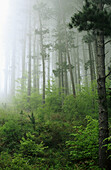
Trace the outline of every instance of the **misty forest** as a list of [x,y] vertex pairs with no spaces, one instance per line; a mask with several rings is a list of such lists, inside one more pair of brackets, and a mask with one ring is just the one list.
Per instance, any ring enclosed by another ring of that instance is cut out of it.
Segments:
[[1,0],[0,3],[0,170],[61,170],[111,170],[111,0]]

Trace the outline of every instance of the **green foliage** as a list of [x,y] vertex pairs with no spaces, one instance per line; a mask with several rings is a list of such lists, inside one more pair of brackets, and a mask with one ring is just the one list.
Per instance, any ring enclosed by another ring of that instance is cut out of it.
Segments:
[[71,19],[71,23],[69,25],[71,29],[73,26],[78,27],[79,32],[80,31],[84,31],[82,30],[86,31],[95,30],[97,31],[100,30],[104,32],[104,35],[108,36],[111,35],[111,24],[110,20],[111,16],[111,12],[106,12],[108,11],[104,9],[103,11],[99,9],[98,8],[97,4],[87,2],[83,7],[83,10],[78,12],[79,13],[74,14],[74,15]]
[[26,136],[26,138],[22,137],[22,140],[20,142],[20,152],[23,158],[24,157],[27,161],[28,159],[28,162],[32,164],[32,163],[37,162],[35,163],[39,162],[37,163],[44,161],[43,157],[45,150],[47,147],[44,146],[43,142],[39,143],[40,144],[36,143],[35,138],[35,136],[30,133],[27,133]]
[[[55,77],[59,77],[62,72],[67,72],[65,71],[69,70],[69,64],[68,64],[65,62],[61,63],[63,64],[57,63],[55,64],[60,67],[55,70],[53,70],[53,72],[55,76]],[[71,65],[71,69],[75,68],[73,67],[75,66]]]
[[25,92],[21,93],[23,92],[16,94],[16,96],[14,98],[14,103],[17,109],[20,110],[36,110],[42,102],[42,95],[40,95],[36,92],[32,92],[30,98],[29,103],[28,101],[27,103],[28,99],[27,91]]
[[10,150],[8,151],[13,153],[17,148],[18,150],[20,140],[23,134],[22,130],[21,132],[21,126],[17,123],[19,122],[15,121],[11,120],[13,121],[9,121],[4,124],[0,129],[1,144],[2,144],[0,148],[1,151],[4,147],[6,150]]
[[[19,109],[18,115],[10,114],[7,122],[7,119],[2,122],[0,129],[0,149],[1,153],[0,158],[0,166],[4,169],[25,169],[30,170],[37,169],[41,170],[50,169],[58,169],[62,170],[79,169],[98,169],[97,165],[98,153],[98,122],[93,118],[97,118],[97,108],[98,110],[97,101],[97,93],[96,89],[92,90],[91,88],[82,87],[80,93],[74,98],[72,94],[66,97],[62,94],[62,90],[56,88],[56,84],[54,82],[52,86],[49,82],[46,92],[46,104],[39,106],[38,104],[36,111],[29,113],[25,113],[25,111],[20,108]],[[87,117],[85,120],[86,115],[91,115],[91,117]],[[5,109],[3,113],[5,115]]]
[[29,117],[31,122],[33,126],[34,131],[35,129],[35,118],[33,112],[30,117],[30,115],[27,116]]
[[12,160],[11,155],[10,155],[6,152],[1,152],[0,157],[0,169],[8,169],[6,170],[10,169],[11,162]]
[[0,157],[0,169],[9,170],[32,170],[33,169],[28,163],[26,159],[25,161],[24,157],[23,159],[20,154],[14,154],[14,155],[13,159],[12,157],[9,153],[5,152],[1,152]]
[[111,161],[111,136],[110,136],[104,140],[107,141],[107,145],[106,143],[103,147],[107,147],[107,151],[109,152],[109,158]]
[[62,89],[58,89],[54,83],[53,85],[47,88],[46,91],[46,95],[47,95],[46,99],[46,103],[44,107],[45,110],[46,108],[48,114],[49,113],[54,113],[61,112],[62,107],[62,103],[63,95],[61,94],[62,95],[58,94],[63,92],[62,91]]
[[87,125],[86,127],[82,126],[74,126],[74,130],[72,134],[71,135],[73,139],[69,141],[66,142],[66,145],[69,149],[69,155],[71,159],[72,160],[78,162],[83,162],[89,166],[90,166],[90,163],[94,164],[96,159],[97,161],[98,155],[98,121],[88,116],[86,117]]
[[[87,87],[82,87],[80,92],[79,93],[74,99],[73,95],[67,96],[64,101],[63,105],[62,109],[63,107],[63,112],[65,113],[66,117],[72,120],[76,119],[76,120],[85,118],[86,115],[90,115],[94,117],[92,118],[97,118],[98,107],[97,100],[97,93],[96,88],[93,92],[91,87],[85,88]],[[95,84],[94,85],[95,87]]]
[[47,146],[51,148],[61,148],[62,145],[66,143],[65,142],[66,135],[68,139],[68,136],[72,128],[67,122],[64,122],[64,118],[62,123],[62,120],[55,121],[55,117],[52,117],[52,121],[47,121],[44,123],[43,123],[37,128],[40,128],[36,130],[39,130],[39,134],[38,139],[40,143],[41,139],[45,144]]

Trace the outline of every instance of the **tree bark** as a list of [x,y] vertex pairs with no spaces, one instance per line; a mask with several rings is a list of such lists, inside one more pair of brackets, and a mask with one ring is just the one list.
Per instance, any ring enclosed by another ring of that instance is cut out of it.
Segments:
[[100,168],[105,168],[107,169],[108,164],[108,160],[107,147],[103,147],[106,143],[107,145],[107,141],[108,140],[104,141],[109,136],[108,127],[108,117],[107,104],[106,95],[105,78],[105,60],[104,43],[104,36],[102,32],[99,32],[99,35],[97,37],[97,79],[98,89],[99,111],[99,164]]
[[[109,165],[108,156],[107,147],[104,147],[105,143],[106,145],[108,141],[104,139],[108,138],[109,134],[108,127],[108,117],[107,104],[106,95],[105,78],[105,55],[104,38],[104,32],[100,31],[98,31],[97,36],[97,77],[98,91],[99,109],[99,164],[100,168],[104,169],[105,167],[108,170],[110,169]],[[101,10],[102,12],[103,8],[102,1],[101,1],[98,6],[99,10]]]
[[93,68],[92,59],[91,48],[91,44],[92,43],[88,42],[88,46],[89,54],[90,68],[90,72],[91,80],[91,85],[93,81],[94,80],[93,71],[94,71]]

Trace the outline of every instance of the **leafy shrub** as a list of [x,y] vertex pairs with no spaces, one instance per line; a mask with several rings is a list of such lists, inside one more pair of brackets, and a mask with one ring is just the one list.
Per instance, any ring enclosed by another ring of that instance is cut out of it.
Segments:
[[14,120],[10,121],[9,121],[4,124],[0,129],[0,133],[1,141],[2,145],[4,148],[9,150],[9,152],[14,152],[14,150],[18,149],[20,141],[21,137],[22,139],[23,133],[21,129],[21,126],[19,125],[17,121],[12,121]]
[[[73,96],[74,95],[70,95],[65,98],[62,109],[66,116],[68,120],[77,119],[75,120],[81,119],[83,120],[86,116],[87,115],[94,117],[92,118],[97,118],[98,109],[97,98],[97,92],[95,89],[93,92],[91,88],[88,88],[82,87],[81,92],[79,92],[79,95],[78,93],[75,99]],[[92,114],[93,112],[93,116]]]
[[8,169],[6,170],[10,169],[12,160],[11,156],[6,152],[1,152],[0,157],[0,169]]
[[29,97],[27,94],[27,90],[24,92],[17,93],[13,100],[16,107],[19,111],[22,110],[27,110],[25,111],[30,110],[36,110],[39,106],[40,105],[42,104],[42,95],[41,95],[36,92],[33,93],[32,91],[29,102],[27,102],[27,101]]
[[39,143],[40,144],[36,143],[35,138],[34,134],[33,136],[30,132],[26,134],[26,138],[22,137],[22,140],[20,142],[20,152],[23,158],[26,158],[24,159],[28,160],[29,163],[39,162],[39,163],[43,161],[44,161],[43,156],[44,156],[44,152],[47,147],[44,146],[43,142]]
[[16,170],[32,170],[33,169],[31,165],[30,166],[27,160],[23,158],[21,154],[16,154],[15,152],[14,157],[12,160],[11,165],[11,169]]
[[71,160],[77,162],[84,162],[88,165],[89,163],[91,167],[92,166],[96,159],[97,162],[98,154],[98,121],[88,116],[89,117],[86,117],[87,122],[87,126],[86,127],[82,126],[76,126],[74,127],[74,131],[71,135],[73,138],[73,140],[68,141],[67,140],[66,145],[69,149],[69,155]]

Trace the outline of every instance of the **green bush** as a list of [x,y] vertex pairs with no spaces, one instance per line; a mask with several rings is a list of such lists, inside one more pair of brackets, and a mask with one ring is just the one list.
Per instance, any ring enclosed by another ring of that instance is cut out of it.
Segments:
[[[42,95],[41,95],[36,92],[32,92],[30,97],[27,95],[27,89],[25,92],[17,93],[13,100],[14,103],[18,111],[23,110],[28,111],[32,110],[33,111],[38,109],[36,108],[40,107],[38,106],[42,104]],[[27,102],[29,97],[30,101],[29,99],[29,102]]]
[[81,92],[79,92],[79,95],[78,93],[75,99],[73,96],[74,95],[70,95],[66,97],[63,103],[63,107],[62,108],[64,113],[67,118],[67,119],[71,120],[76,119],[77,122],[78,119],[82,119],[82,120],[88,115],[94,117],[92,118],[97,118],[98,109],[97,96],[97,92],[95,89],[93,92],[91,88],[82,87]]
[[23,158],[21,154],[17,154],[15,153],[11,163],[11,169],[14,170],[32,170],[33,168],[31,165],[30,166],[27,160]]
[[87,122],[87,126],[86,127],[82,126],[76,126],[74,127],[74,131],[71,135],[73,139],[74,140],[67,141],[66,143],[67,148],[68,146],[69,152],[69,156],[72,161],[77,162],[83,162],[89,166],[92,166],[95,161],[97,161],[98,157],[98,121],[88,116],[89,117],[86,117]]
[[1,152],[0,157],[0,169],[7,169],[8,170],[12,168],[10,168],[11,166],[12,159],[10,155],[11,154],[9,154],[6,152]]
[[8,150],[8,151],[13,153],[16,149],[18,149],[20,142],[21,137],[22,139],[23,133],[21,128],[21,124],[20,126],[17,121],[11,120],[13,121],[9,121],[4,124],[0,129],[1,145],[3,146],[0,148],[1,150],[3,149]]
[[26,134],[26,138],[22,137],[22,140],[20,142],[20,152],[23,158],[26,158],[24,159],[28,160],[28,162],[32,164],[33,163],[35,162],[38,163],[36,162],[40,163],[45,160],[43,159],[45,150],[47,147],[44,146],[43,142],[37,143],[36,144],[35,138],[34,134],[33,136],[30,132]]

